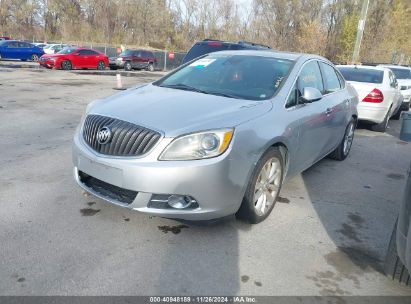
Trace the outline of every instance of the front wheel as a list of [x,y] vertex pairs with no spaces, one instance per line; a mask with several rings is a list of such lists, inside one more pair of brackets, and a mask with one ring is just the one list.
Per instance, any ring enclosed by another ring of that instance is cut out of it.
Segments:
[[132,69],[132,66],[130,62],[126,61],[128,62],[125,62],[124,66],[124,70],[129,71],[133,70]]
[[153,72],[154,70],[154,65],[151,63],[149,63],[147,69],[148,71]]
[[258,162],[251,177],[240,208],[237,213],[237,217],[246,221],[252,224],[258,223],[264,220],[271,212],[276,202],[282,185],[283,175],[283,158],[281,153],[277,147],[270,147],[264,154]]
[[72,69],[72,65],[70,61],[68,60],[64,60],[61,64],[61,68],[64,70],[70,70]]
[[341,161],[345,159],[348,156],[352,146],[353,138],[354,140],[355,121],[352,117],[351,119],[345,130],[344,136],[341,142],[338,146],[329,156],[332,159]]
[[32,61],[37,62],[39,58],[37,54],[32,54],[31,59]]
[[99,61],[97,68],[99,70],[105,70],[106,67],[104,62],[103,61]]

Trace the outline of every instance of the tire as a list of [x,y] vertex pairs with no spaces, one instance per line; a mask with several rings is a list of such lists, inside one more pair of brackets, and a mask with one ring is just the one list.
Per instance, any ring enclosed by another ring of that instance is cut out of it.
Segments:
[[64,60],[61,64],[61,68],[64,70],[71,70],[72,68],[72,63],[68,60]]
[[104,61],[99,61],[97,66],[97,70],[104,70],[106,69],[106,65],[105,65]]
[[387,129],[389,118],[389,112],[391,111],[388,111],[384,119],[381,123],[375,124],[371,126],[371,130],[377,132],[385,132]]
[[132,69],[132,67],[131,63],[127,61],[128,62],[125,62],[124,66],[124,70],[127,71],[131,71]]
[[153,72],[154,70],[154,65],[151,63],[149,63],[147,67],[147,71]]
[[396,239],[397,222],[396,222],[390,241],[388,249],[384,266],[384,271],[387,277],[406,285],[409,286],[411,283],[409,272],[398,256],[397,252]]
[[395,114],[395,115],[392,116],[392,119],[397,120],[399,120],[402,112],[401,107],[400,107]]
[[354,131],[356,126],[356,122],[354,118],[351,118],[351,119],[345,130],[344,136],[341,142],[338,146],[329,156],[330,158],[335,160],[342,161],[346,159],[351,149],[352,144],[354,137]]
[[[270,147],[263,155],[257,163],[255,167],[246,190],[242,203],[236,214],[237,218],[241,219],[249,223],[254,224],[259,223],[269,216],[277,200],[282,185],[284,168],[284,163],[282,155],[280,151],[277,147]],[[266,174],[264,174],[265,170],[268,170],[268,179]],[[272,198],[267,202],[268,195]],[[274,171],[272,172],[274,164]]]
[[37,62],[39,60],[39,56],[36,54],[32,54],[31,59],[31,61]]

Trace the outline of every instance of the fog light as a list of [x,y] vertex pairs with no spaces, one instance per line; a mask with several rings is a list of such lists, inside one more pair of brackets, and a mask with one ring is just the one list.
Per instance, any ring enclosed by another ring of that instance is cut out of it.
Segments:
[[178,209],[184,209],[189,207],[193,201],[192,200],[189,196],[171,195],[168,199],[168,205],[173,208]]
[[184,210],[182,209],[188,210],[195,209],[199,207],[199,205],[193,197],[186,195],[164,194],[153,194],[148,204],[148,208],[161,209],[175,209]]

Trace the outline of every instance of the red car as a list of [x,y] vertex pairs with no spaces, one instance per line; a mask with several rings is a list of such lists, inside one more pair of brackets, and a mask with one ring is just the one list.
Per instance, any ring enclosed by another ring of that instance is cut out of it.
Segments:
[[45,54],[39,58],[39,65],[49,68],[51,68],[67,70],[83,68],[92,68],[102,70],[109,66],[109,59],[105,54],[95,50],[86,48],[71,48],[69,47],[62,50],[56,54]]
[[11,38],[6,36],[0,36],[0,41],[5,40],[11,40]]

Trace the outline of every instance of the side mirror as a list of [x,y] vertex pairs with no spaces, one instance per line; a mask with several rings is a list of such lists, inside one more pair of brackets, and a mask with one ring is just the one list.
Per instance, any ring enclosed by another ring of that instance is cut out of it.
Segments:
[[303,90],[301,98],[304,103],[309,103],[317,101],[321,99],[322,99],[323,95],[322,94],[318,89],[311,87],[305,87]]

